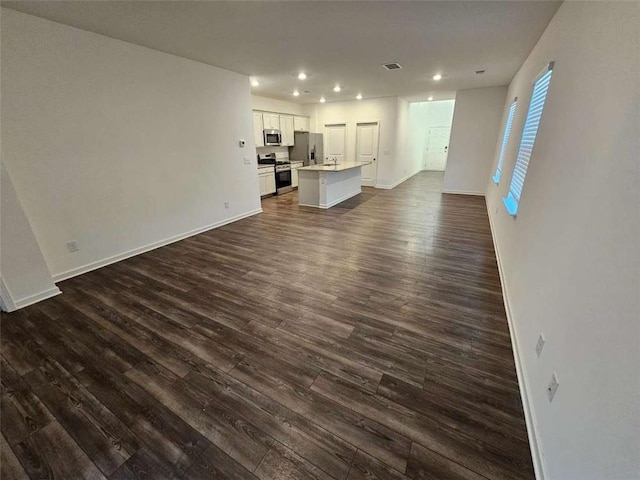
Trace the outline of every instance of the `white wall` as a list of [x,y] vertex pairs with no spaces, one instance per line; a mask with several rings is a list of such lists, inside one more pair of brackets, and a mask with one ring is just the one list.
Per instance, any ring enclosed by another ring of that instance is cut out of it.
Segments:
[[256,95],[252,95],[252,109],[294,115],[307,116],[306,110],[304,105],[299,104],[282,100],[269,98]]
[[396,139],[395,137],[396,153],[395,158],[393,162],[384,162],[382,165],[383,169],[383,178],[389,179],[388,185],[395,186],[413,175],[421,169],[417,158],[411,156],[411,152],[409,142],[409,102],[402,98],[398,97],[396,109]]
[[3,164],[0,160],[0,291],[4,310],[10,311],[23,307],[40,300],[59,294],[60,290],[54,283],[31,227],[18,199],[10,177]]
[[422,170],[426,168],[426,158],[429,129],[432,127],[451,127],[455,103],[455,100],[441,100],[443,101],[423,102],[418,102],[410,103],[409,108],[409,130],[410,154],[416,160]]
[[[261,210],[260,205],[251,112],[252,105],[248,77],[3,8],[2,13],[2,130],[4,162],[54,278],[62,278]],[[76,239],[81,251],[69,254],[65,243]],[[237,140],[244,139],[248,145],[240,150]],[[243,156],[249,157],[250,164],[243,163]]]
[[[640,117],[640,57],[638,53],[640,16],[638,2],[565,2],[510,85],[503,117],[513,96],[519,101],[500,185],[488,184],[486,199],[494,234],[523,381],[547,480],[628,480],[640,478],[640,196]],[[550,88],[516,218],[509,217],[500,201],[507,193],[531,91],[532,79],[551,61],[556,61]],[[545,390],[553,371],[557,373],[560,385],[552,404],[548,401]],[[534,353],[537,337],[543,331],[547,342],[540,360]]]
[[413,160],[408,154],[406,147],[408,136],[408,103],[403,99],[395,97],[337,102],[308,106],[308,111],[311,115],[312,130],[324,134],[324,124],[347,124],[346,161],[355,161],[356,155],[356,127],[358,123],[379,122],[379,144],[376,188],[392,188],[413,174]]
[[460,193],[484,195],[489,177],[499,130],[505,97],[507,90],[505,86],[457,91],[456,97],[449,151],[444,179],[443,190],[448,193]]

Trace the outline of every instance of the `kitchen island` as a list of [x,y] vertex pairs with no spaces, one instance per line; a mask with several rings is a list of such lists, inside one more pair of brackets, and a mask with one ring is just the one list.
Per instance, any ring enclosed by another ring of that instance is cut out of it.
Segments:
[[335,164],[322,164],[306,166],[298,169],[298,183],[299,205],[327,209],[356,195],[361,192],[361,167],[369,164],[371,162],[346,162]]

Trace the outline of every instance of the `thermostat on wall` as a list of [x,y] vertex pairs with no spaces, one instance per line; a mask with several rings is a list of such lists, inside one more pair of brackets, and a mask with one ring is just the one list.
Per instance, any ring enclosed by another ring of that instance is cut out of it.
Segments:
[[240,148],[244,148],[245,146],[245,140],[241,139],[240,139],[238,143]]

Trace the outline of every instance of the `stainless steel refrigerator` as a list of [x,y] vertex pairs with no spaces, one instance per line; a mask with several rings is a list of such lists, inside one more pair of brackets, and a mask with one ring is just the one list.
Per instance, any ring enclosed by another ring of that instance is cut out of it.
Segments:
[[294,132],[294,146],[289,148],[289,157],[290,161],[303,161],[305,166],[311,165],[324,162],[323,157],[323,135],[318,133],[302,132]]

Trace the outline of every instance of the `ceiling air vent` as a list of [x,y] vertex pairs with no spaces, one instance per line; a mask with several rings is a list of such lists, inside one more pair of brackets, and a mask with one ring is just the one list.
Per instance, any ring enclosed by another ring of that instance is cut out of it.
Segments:
[[400,64],[396,63],[390,63],[386,64],[382,64],[384,65],[382,66],[388,70],[397,70],[402,68],[402,66]]

